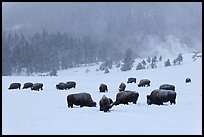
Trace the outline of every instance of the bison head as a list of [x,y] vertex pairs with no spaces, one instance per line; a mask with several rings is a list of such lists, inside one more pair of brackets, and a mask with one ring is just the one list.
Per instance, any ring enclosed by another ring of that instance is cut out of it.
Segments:
[[90,107],[96,107],[96,102],[92,102],[91,104],[90,102]]

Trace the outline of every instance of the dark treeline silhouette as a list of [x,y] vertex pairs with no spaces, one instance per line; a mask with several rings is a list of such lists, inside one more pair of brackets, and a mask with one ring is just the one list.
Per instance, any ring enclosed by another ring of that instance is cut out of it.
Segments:
[[78,65],[83,64],[96,63],[100,61],[104,62],[107,60],[111,60],[114,62],[118,62],[122,56],[120,52],[113,46],[107,41],[97,41],[90,36],[85,36],[81,38],[77,38],[72,36],[67,33],[56,32],[54,33],[50,33],[45,29],[40,33],[39,32],[35,33],[31,37],[27,38],[22,34],[16,33],[10,33],[12,32],[7,33],[3,32],[2,41],[2,76],[10,75],[14,72],[18,74],[23,71],[28,75],[34,72],[38,73],[49,72],[53,70],[65,69],[80,66]]

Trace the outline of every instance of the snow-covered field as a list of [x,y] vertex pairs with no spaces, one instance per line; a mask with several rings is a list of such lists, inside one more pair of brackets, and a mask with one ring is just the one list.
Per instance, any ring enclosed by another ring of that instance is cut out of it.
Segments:
[[[166,135],[195,134],[202,134],[202,58],[197,58],[194,62],[192,59],[192,53],[183,54],[184,60],[181,65],[166,67],[159,67],[156,69],[135,70],[135,68],[126,72],[122,72],[115,68],[111,69],[109,73],[105,74],[101,71],[96,71],[99,66],[80,67],[67,70],[58,71],[58,77],[23,76],[2,76],[2,134],[24,134],[31,135],[35,134],[60,135],[80,134],[101,135],[124,135],[134,134],[137,135],[145,135],[162,134]],[[105,95],[115,101],[118,91],[118,87],[121,82],[126,83],[126,90],[133,90],[139,92],[139,96],[137,104],[122,105],[114,106],[109,113],[105,113],[99,110],[99,101],[103,95]],[[177,97],[175,105],[170,105],[170,103],[166,103],[162,106],[154,105],[147,105],[146,100],[146,95],[164,83],[172,84],[176,86]],[[84,107],[74,106],[74,108],[67,108],[67,95],[80,92],[87,92],[91,94],[93,100],[97,103],[97,107]],[[26,82],[42,82],[44,85],[44,90],[36,91],[32,91],[29,89],[22,89],[8,90],[9,85],[14,82],[20,82],[22,85]],[[76,81],[77,85],[76,89],[64,90],[56,90],[55,85],[61,82],[66,82],[71,80]],[[151,80],[151,87],[139,87],[137,86],[139,79],[147,78]],[[102,83],[107,84],[109,92],[104,93],[99,93],[99,85]],[[137,77],[137,84],[133,83],[127,84],[127,79],[130,77]],[[192,82],[187,84],[185,81],[187,77],[191,78]],[[89,69],[90,73],[86,73],[87,69]]]

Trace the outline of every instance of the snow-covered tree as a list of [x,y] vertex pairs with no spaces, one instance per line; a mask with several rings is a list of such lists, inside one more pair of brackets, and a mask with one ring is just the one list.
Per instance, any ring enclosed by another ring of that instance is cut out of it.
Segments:
[[165,67],[170,66],[171,66],[170,60],[168,58],[167,61],[165,63]]

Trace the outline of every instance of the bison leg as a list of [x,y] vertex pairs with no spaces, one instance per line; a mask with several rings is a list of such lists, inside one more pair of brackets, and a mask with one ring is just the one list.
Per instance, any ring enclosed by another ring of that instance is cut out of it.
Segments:
[[102,107],[100,107],[100,111],[103,111]]

